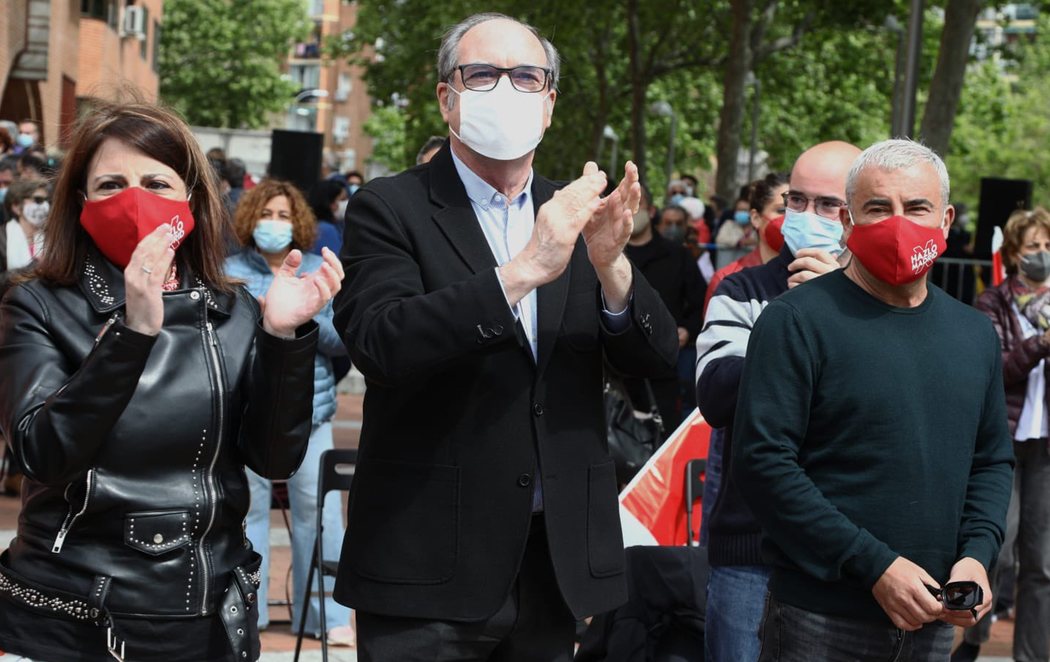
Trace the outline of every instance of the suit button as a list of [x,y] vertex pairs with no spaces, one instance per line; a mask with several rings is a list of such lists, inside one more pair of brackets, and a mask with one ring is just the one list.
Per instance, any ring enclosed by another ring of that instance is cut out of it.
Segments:
[[523,473],[518,477],[518,481],[519,486],[523,487],[528,487],[531,483],[531,477],[528,473]]
[[543,415],[544,409],[541,403],[533,403],[533,411],[534,415],[538,417]]

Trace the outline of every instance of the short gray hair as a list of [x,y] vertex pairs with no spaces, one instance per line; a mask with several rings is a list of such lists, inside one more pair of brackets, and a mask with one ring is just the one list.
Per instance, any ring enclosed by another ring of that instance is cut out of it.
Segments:
[[437,65],[439,80],[447,82],[451,80],[458,65],[458,47],[463,36],[471,29],[479,24],[493,20],[507,20],[517,23],[534,34],[540,42],[545,52],[548,67],[551,73],[551,84],[553,89],[557,90],[560,74],[560,57],[557,50],[549,40],[544,37],[535,27],[501,13],[493,12],[485,12],[472,15],[448,29],[444,35],[438,52]]
[[922,163],[930,163],[937,172],[940,182],[941,204],[948,205],[950,193],[949,175],[942,159],[932,150],[920,143],[909,139],[888,139],[870,146],[859,155],[853,163],[847,176],[846,185],[846,203],[851,205],[860,173],[871,166],[887,171],[895,171],[909,168]]

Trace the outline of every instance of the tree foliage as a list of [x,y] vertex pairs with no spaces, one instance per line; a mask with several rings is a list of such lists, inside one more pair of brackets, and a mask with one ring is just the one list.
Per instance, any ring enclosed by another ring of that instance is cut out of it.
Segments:
[[[595,159],[608,170],[614,145],[604,135],[607,126],[617,137],[617,171],[628,157],[647,165],[647,181],[657,194],[662,188],[670,134],[670,119],[652,113],[654,102],[668,101],[678,118],[673,170],[703,174],[714,170],[720,133],[730,116],[738,152],[749,149],[755,84],[740,85],[739,75],[751,73],[760,91],[756,149],[765,154],[767,168],[787,171],[801,151],[823,140],[842,139],[863,147],[889,136],[899,36],[885,24],[888,15],[907,25],[909,0],[861,0],[853,4],[824,0],[749,0],[748,67],[736,67],[734,105],[727,110],[726,74],[731,62],[732,0],[594,0],[589,3],[460,0],[398,0],[392,3],[362,3],[353,37],[339,41],[338,53],[364,63],[369,87],[386,117],[373,126],[381,156],[393,170],[406,167],[428,135],[447,133],[437,108],[435,56],[444,30],[477,11],[499,11],[532,23],[551,39],[563,55],[562,79],[553,123],[537,155],[537,170],[562,179],[575,176],[586,159]],[[1050,96],[1050,64],[1032,55],[1010,55],[1019,84],[1011,86],[995,65],[969,62],[947,157],[959,194],[976,202],[977,172],[1002,176],[1022,171],[1033,177],[1044,171],[1035,140],[1047,138],[1046,96]],[[943,39],[945,16],[953,0],[928,0],[924,26],[918,100],[920,118],[942,48],[969,50],[969,44]],[[1007,139],[1030,146],[1020,160],[1001,142]],[[736,169],[736,160],[722,157],[722,167]],[[734,172],[733,183],[741,183],[745,173]]]
[[312,29],[302,0],[168,0],[164,7],[164,21],[158,57],[161,98],[181,112],[191,124],[237,128],[258,128],[268,124],[269,115],[286,107],[299,89],[282,75],[281,66],[295,41],[304,40]]

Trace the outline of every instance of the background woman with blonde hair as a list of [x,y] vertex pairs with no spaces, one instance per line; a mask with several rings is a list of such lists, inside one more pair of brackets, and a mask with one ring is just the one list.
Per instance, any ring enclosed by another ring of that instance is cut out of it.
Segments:
[[[989,584],[996,589],[998,576],[1017,561],[1018,565],[1013,657],[1018,660],[1046,660],[1050,654],[1050,634],[1046,631],[1050,618],[1050,456],[1048,368],[1050,353],[1050,213],[1041,207],[1031,211],[1020,210],[1013,213],[1005,226],[1002,253],[1008,276],[999,286],[984,290],[975,305],[990,318],[1000,338],[1009,428],[1013,436],[1016,465],[1005,538]],[[986,618],[976,626],[967,630],[964,642],[953,656],[954,660],[975,659],[981,642],[987,639],[991,618]]]
[[[243,194],[235,214],[235,232],[244,249],[226,259],[226,269],[229,276],[242,280],[253,295],[264,296],[288,254],[295,249],[303,252],[299,273],[308,274],[322,267],[324,259],[306,251],[314,244],[317,234],[315,217],[306,201],[291,183],[269,179]],[[332,323],[333,309],[328,305],[314,317],[319,329],[318,349],[314,362],[313,413],[309,445],[300,469],[287,481],[292,521],[292,632],[298,631],[301,608],[316,532],[316,505],[320,454],[334,446],[331,421],[336,411],[336,383],[331,359],[347,352]],[[270,623],[267,611],[271,481],[248,470],[252,500],[246,523],[246,534],[263,559],[259,596],[262,607],[258,622],[261,628]],[[324,508],[324,558],[335,559],[339,557],[344,528],[339,494],[332,492]],[[325,605],[326,629],[329,644],[351,645],[355,642],[347,608],[327,597]],[[320,635],[318,599],[316,589],[306,617],[306,632]]]

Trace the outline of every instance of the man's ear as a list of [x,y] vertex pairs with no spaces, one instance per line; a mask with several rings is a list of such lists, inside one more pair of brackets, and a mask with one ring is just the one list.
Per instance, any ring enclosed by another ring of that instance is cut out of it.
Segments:
[[848,205],[840,208],[839,211],[839,220],[843,227],[842,243],[847,241],[852,232],[854,224],[852,219]]
[[950,204],[946,206],[942,223],[942,228],[945,238],[947,238],[950,228],[956,218],[955,209],[953,205]]

